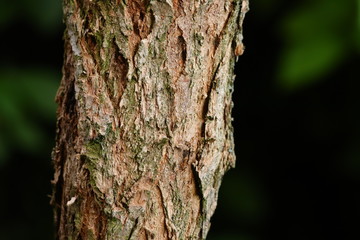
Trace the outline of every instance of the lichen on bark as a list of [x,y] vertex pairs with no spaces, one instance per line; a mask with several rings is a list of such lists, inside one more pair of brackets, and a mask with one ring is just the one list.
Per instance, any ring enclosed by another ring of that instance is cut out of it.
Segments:
[[222,176],[229,168],[234,167],[235,161],[231,114],[235,59],[242,51],[242,22],[248,7],[247,0],[86,0],[64,0],[64,19],[66,26],[64,37],[65,45],[63,76],[56,100],[59,106],[56,144],[53,154],[55,170],[52,202],[54,206],[57,239],[205,239],[210,226],[210,219],[215,209]]

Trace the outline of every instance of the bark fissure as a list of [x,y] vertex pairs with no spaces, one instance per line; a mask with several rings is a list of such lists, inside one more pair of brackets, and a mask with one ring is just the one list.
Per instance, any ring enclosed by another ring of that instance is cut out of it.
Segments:
[[235,162],[231,124],[232,92],[234,60],[242,43],[241,25],[247,8],[247,0],[168,1],[156,0],[123,0],[110,1],[64,0],[64,17],[66,25],[63,76],[57,99],[59,105],[58,116],[57,142],[53,154],[55,168],[53,197],[58,239],[205,239],[210,226],[210,219],[215,209],[222,176]]

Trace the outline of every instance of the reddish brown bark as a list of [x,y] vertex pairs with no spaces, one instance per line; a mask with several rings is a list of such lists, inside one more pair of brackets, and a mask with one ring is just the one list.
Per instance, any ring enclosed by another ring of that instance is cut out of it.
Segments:
[[173,0],[120,0],[114,1],[64,0],[64,12],[66,25],[63,76],[57,99],[59,105],[57,141],[53,156],[55,168],[53,202],[54,206],[58,239],[205,239],[210,225],[210,218],[215,210],[219,188],[223,174],[235,164],[231,114],[232,103],[231,99],[234,77],[233,71],[235,58],[243,52],[241,27],[244,15],[248,8],[248,2],[244,0],[193,0],[189,1]]

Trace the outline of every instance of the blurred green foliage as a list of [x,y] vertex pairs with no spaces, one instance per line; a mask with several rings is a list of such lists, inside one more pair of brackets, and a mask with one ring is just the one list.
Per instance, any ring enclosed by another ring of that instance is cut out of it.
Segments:
[[57,73],[47,69],[25,69],[8,68],[4,69],[0,69],[0,159],[0,166],[5,163],[11,150],[17,150],[34,153],[41,154],[43,144],[47,141],[46,134],[47,129],[43,129],[39,122],[43,121],[50,122],[55,122],[55,112],[56,106],[54,102],[54,98],[60,77]]
[[59,49],[58,43],[51,40],[59,37],[60,42],[63,29],[62,20],[61,0],[28,0],[6,1],[2,0],[0,4],[0,42],[2,49],[0,56],[0,187],[1,191],[0,206],[0,240],[29,239],[52,239],[53,233],[53,219],[48,195],[51,191],[50,181],[52,173],[51,164],[51,150],[54,144],[56,117],[56,105],[54,100],[61,76],[61,66],[56,62],[61,62],[61,55],[52,49]]
[[[223,195],[232,196],[223,200],[224,207],[224,211],[231,212],[236,215],[241,216],[248,222],[252,222],[254,223],[262,220],[267,211],[267,206],[263,203],[266,203],[266,195],[264,194],[264,190],[260,183],[256,179],[256,174],[244,173],[241,175],[230,174],[226,177],[226,181],[221,190]],[[237,187],[235,189],[232,184],[226,184],[226,182],[231,183],[237,183]]]
[[0,2],[0,29],[6,27],[14,22],[19,21],[19,19],[25,19],[29,22],[33,24],[34,28],[47,32],[49,34],[59,31],[59,26],[61,26],[62,13],[61,9],[62,1],[58,0],[53,1],[45,0],[30,0],[4,1],[4,0]]
[[359,46],[358,35],[359,27],[356,23],[356,20],[359,1],[318,0],[316,1],[305,1],[287,14],[281,23],[280,34],[285,46],[280,56],[278,75],[278,82],[281,87],[291,91],[315,83],[320,80],[327,74],[331,74],[342,61]]
[[[42,146],[45,142],[49,142],[46,130],[38,122],[54,122],[56,106],[54,102],[54,98],[60,77],[58,69],[51,69],[39,66],[34,68],[30,62],[28,67],[4,64],[0,69],[0,166],[5,163],[10,156],[11,151],[18,150],[28,152],[34,154],[40,154],[43,149]],[[11,27],[14,23],[25,22],[38,31],[50,35],[57,34],[62,28],[62,19],[61,1],[36,0],[20,0],[16,1],[0,1],[0,31]],[[24,35],[24,43],[32,43],[31,38],[33,36]],[[15,31],[22,31],[22,29],[16,29]],[[16,55],[16,49],[14,51]]]

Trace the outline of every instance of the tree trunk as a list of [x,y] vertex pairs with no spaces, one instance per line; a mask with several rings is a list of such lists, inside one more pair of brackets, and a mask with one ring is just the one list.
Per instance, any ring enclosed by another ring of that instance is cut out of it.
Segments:
[[248,6],[248,0],[64,0],[64,17],[66,25],[63,76],[57,97],[59,107],[56,146],[53,153],[55,169],[52,202],[54,206],[57,239],[205,239],[209,229],[211,217],[215,209],[222,176],[235,162],[231,116],[235,58],[243,52],[241,25]]

